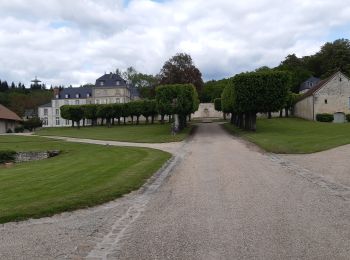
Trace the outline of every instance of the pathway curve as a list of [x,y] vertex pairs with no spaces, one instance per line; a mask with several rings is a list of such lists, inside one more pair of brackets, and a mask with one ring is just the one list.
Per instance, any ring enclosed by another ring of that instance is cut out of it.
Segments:
[[349,259],[350,251],[350,198],[345,187],[318,177],[311,171],[306,174],[302,167],[292,167],[286,159],[276,155],[265,154],[242,141],[229,135],[216,123],[199,125],[196,134],[187,142],[182,143],[175,152],[176,155],[163,170],[158,172],[144,188],[115,201],[94,208],[61,214],[53,217],[16,223],[10,223],[0,226],[0,259],[79,259],[83,257],[91,259]]
[[75,138],[65,137],[53,136],[41,136],[44,137],[54,139],[62,140],[70,142],[86,143],[93,144],[107,145],[118,146],[139,147],[143,147],[156,149],[165,151],[170,153],[175,154],[183,144],[183,142],[179,142],[159,143],[145,143],[123,142],[118,141],[98,140],[89,139]]

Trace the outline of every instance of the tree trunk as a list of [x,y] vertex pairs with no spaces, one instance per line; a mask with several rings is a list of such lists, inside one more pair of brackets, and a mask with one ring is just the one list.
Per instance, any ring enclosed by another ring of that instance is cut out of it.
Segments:
[[72,126],[74,129],[74,121],[72,119]]
[[[233,113],[231,113],[230,122],[232,124],[236,123],[235,122],[235,114]],[[225,113],[224,115],[225,120],[226,118]]]
[[85,127],[85,117],[83,120],[83,127]]
[[80,121],[77,121],[77,126],[79,130],[80,128]]
[[136,123],[138,126],[139,122],[139,117],[141,116],[136,116]]
[[120,117],[116,118],[118,119],[118,125],[120,125]]
[[133,122],[134,119],[134,116],[131,116],[131,122],[133,125],[134,120]]
[[173,122],[172,121],[172,117],[173,116],[169,115],[168,116],[169,123]]
[[283,108],[282,110],[281,108],[279,117],[282,118],[283,116]]
[[126,117],[123,117],[124,125],[126,124]]
[[154,117],[156,116],[152,115],[151,118],[151,123],[154,124]]
[[256,131],[256,113],[252,112],[251,111],[250,120],[250,130],[252,131]]
[[270,110],[268,113],[268,119],[271,119],[272,118],[272,114]]
[[245,130],[250,130],[250,113],[252,112],[248,112],[243,115],[245,115],[244,120],[245,118],[244,122],[244,126]]
[[150,123],[149,122],[149,117],[147,115],[146,120],[146,124]]
[[164,119],[165,115],[163,113],[161,116],[161,124],[164,124]]
[[289,109],[287,108],[285,108],[285,115],[288,119],[289,115]]
[[242,129],[243,129],[244,124],[243,119],[243,113],[239,113],[238,118],[238,127]]
[[[226,113],[223,112],[223,117],[225,121],[226,119]],[[231,119],[232,117],[232,112],[231,114]]]

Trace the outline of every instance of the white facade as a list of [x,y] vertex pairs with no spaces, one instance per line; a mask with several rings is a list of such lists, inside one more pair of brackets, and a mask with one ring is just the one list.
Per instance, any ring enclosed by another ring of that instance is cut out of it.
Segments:
[[346,114],[350,114],[350,79],[340,72],[337,72],[331,77],[327,80],[317,85],[315,89],[311,89],[309,93],[310,94],[306,93],[304,98],[297,103],[294,108],[294,112],[295,116],[310,120],[316,120],[316,115],[319,114],[326,113],[336,115],[339,119],[339,113]]

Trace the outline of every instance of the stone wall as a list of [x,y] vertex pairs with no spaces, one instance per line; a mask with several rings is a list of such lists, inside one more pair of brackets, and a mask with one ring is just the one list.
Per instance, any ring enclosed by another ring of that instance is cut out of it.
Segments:
[[214,105],[213,103],[200,103],[199,106],[198,110],[191,116],[194,118],[223,118],[223,113],[215,110]]
[[47,159],[51,157],[57,156],[60,152],[58,151],[44,151],[42,152],[17,152],[15,159],[16,164],[17,163],[21,162],[25,162],[39,160]]

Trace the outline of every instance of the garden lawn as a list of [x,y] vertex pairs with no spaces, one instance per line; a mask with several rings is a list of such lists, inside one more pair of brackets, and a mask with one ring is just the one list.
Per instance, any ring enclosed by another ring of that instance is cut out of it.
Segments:
[[9,149],[19,151],[30,151],[61,150],[63,154],[49,159],[15,164],[10,169],[0,165],[0,223],[47,216],[57,213],[95,205],[112,200],[139,188],[151,176],[172,156],[168,153],[153,149],[120,147],[72,143],[58,141],[40,137],[18,136],[0,136],[0,150]]
[[296,118],[275,118],[271,119],[257,119],[257,132],[249,132],[241,130],[228,123],[224,124],[224,128],[230,132],[238,135],[256,144],[269,152],[280,153],[294,153],[298,154],[307,153],[311,153],[325,150],[350,143],[350,123],[339,124],[315,122]]
[[98,126],[92,127],[90,126],[78,128],[67,127],[53,128],[42,128],[35,133],[42,136],[59,136],[90,139],[103,140],[145,143],[156,143],[175,142],[184,140],[188,135],[190,133],[191,127],[186,128],[181,132],[175,135],[171,135],[171,124],[141,124],[139,125],[121,125],[113,126],[109,128],[105,126]]

